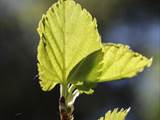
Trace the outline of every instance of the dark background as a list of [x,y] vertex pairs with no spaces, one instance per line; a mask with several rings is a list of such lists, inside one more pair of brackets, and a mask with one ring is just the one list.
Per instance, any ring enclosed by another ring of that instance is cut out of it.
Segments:
[[[146,56],[155,58],[154,59],[152,67],[146,70],[138,76],[128,80],[124,80],[99,84],[95,90],[94,94],[89,96],[85,95],[81,95],[75,104],[76,109],[75,112],[75,116],[76,120],[95,120],[104,114],[108,110],[117,107],[132,108],[126,120],[160,120],[160,41],[160,2],[157,0],[76,0],[79,2],[97,18],[99,30],[102,36],[103,41],[108,42],[113,42],[127,44],[134,50],[141,53]],[[59,88],[57,87],[53,90],[47,93],[42,91],[39,85],[38,80],[34,79],[37,72],[37,67],[36,65],[37,61],[36,57],[37,51],[37,46],[39,39],[36,30],[39,21],[43,13],[45,13],[49,6],[55,2],[54,0],[0,0],[0,120],[59,120],[58,106]]]

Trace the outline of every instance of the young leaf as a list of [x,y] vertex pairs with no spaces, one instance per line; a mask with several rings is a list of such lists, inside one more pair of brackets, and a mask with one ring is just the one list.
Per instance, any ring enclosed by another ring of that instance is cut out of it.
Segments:
[[129,48],[127,45],[117,44],[109,43],[104,45],[104,52],[103,63],[102,72],[98,82],[101,82],[115,80],[125,78],[129,78],[134,76],[138,74],[136,73],[142,72],[145,67],[149,67],[151,65],[152,61],[152,59],[149,59],[143,56],[142,55],[131,50]]
[[125,45],[119,44],[109,43],[104,45],[103,50],[99,50],[95,52],[88,56],[84,59],[74,68],[69,77],[69,78],[74,85],[78,84],[80,90],[86,92],[86,90],[90,90],[93,86],[90,86],[94,83],[109,81],[116,80],[124,78],[129,78],[135,76],[137,73],[142,71],[145,67],[149,67],[151,65],[152,61],[152,59],[149,59],[129,49],[129,47]]
[[47,91],[52,89],[55,85],[59,83],[66,84],[68,83],[67,79],[69,74],[74,67],[83,59],[87,56],[95,51],[96,51],[101,48],[102,45],[101,45],[99,33],[98,34],[96,20],[92,18],[92,16],[84,9],[82,9],[80,5],[76,3],[72,0],[66,0],[64,1],[59,1],[52,6],[42,18],[42,19],[39,24],[38,31],[40,38],[40,42],[38,48],[38,67],[40,83],[43,90]]
[[[82,93],[90,94],[94,92],[92,91],[94,90],[90,89],[96,86],[96,82],[101,73],[102,72],[98,70],[101,70],[102,65],[100,61],[104,60],[103,59],[104,53],[103,54],[102,49],[101,49],[97,51],[96,51],[85,58],[78,64],[76,65],[70,73],[69,77],[68,78],[70,82],[71,83],[75,85],[78,90]],[[95,82],[90,82],[90,81],[94,81]]]
[[102,117],[98,120],[125,120],[125,119],[127,115],[130,110],[130,108],[126,110],[122,109],[119,111],[117,110],[119,109],[115,109],[111,112],[112,111],[108,111],[105,115],[105,117]]

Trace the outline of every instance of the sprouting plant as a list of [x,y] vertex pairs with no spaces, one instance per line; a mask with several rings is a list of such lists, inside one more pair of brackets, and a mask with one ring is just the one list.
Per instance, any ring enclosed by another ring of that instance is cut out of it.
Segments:
[[[137,73],[142,71],[145,67],[149,67],[152,63],[152,59],[149,59],[129,49],[130,48],[126,45],[110,43],[102,43],[101,38],[98,32],[97,27],[96,19],[92,17],[90,13],[85,9],[82,8],[80,4],[77,3],[73,0],[60,0],[54,4],[49,9],[45,15],[43,15],[38,27],[38,32],[40,37],[40,41],[38,47],[38,69],[41,88],[45,91],[49,91],[53,89],[56,85],[60,84],[60,95],[59,104],[60,116],[61,120],[73,120],[74,103],[77,97],[81,94],[91,94],[94,92],[93,88],[97,83],[110,81],[125,78],[129,78],[135,76]],[[128,110],[122,110],[118,111],[117,109],[112,112],[108,112],[104,118],[100,118],[100,120],[123,120],[128,112]]]

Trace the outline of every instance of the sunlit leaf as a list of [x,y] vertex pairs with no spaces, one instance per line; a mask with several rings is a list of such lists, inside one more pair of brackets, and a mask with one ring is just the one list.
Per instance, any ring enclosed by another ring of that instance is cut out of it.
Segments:
[[118,112],[118,108],[116,109],[115,109],[111,112],[112,111],[108,111],[105,115],[105,117],[102,117],[98,120],[125,120],[125,119],[127,115],[130,110],[130,108],[126,110],[122,109],[119,111]]
[[68,80],[67,79],[69,74],[74,67],[83,59],[87,56],[95,51],[96,51],[101,48],[101,45],[99,33],[98,34],[96,20],[92,18],[92,16],[84,9],[82,9],[80,5],[76,3],[72,0],[66,0],[64,1],[59,1],[52,6],[47,12],[46,15],[43,15],[42,19],[39,24],[38,31],[40,38],[40,42],[38,48],[38,67],[40,83],[43,90],[47,91],[52,89],[57,83],[67,84]]
[[106,44],[105,43],[103,50],[99,50],[91,54],[84,59],[74,68],[69,77],[70,80],[71,78],[72,83],[76,85],[78,84],[78,88],[82,91],[86,92],[95,86],[95,84],[99,82],[103,82],[121,79],[125,78],[129,78],[134,76],[138,74],[136,73],[142,72],[145,67],[149,67],[151,65],[152,61],[152,59],[149,59],[129,49],[130,48],[126,45],[110,43]]
[[[100,71],[102,66],[100,62],[101,60],[102,62],[103,58],[104,52],[103,54],[102,49],[99,50],[91,54],[85,58],[78,64],[77,64],[71,72],[69,76],[69,81],[73,84],[82,92],[89,93],[93,93],[93,91],[91,88],[95,87],[96,83],[95,80],[96,82],[98,78],[101,74],[101,71]],[[90,81],[95,81],[93,82],[88,82]],[[91,90],[92,92],[90,92]]]
[[97,82],[102,82],[107,81],[116,80],[124,78],[129,78],[134,76],[138,74],[136,73],[142,72],[145,67],[149,67],[151,65],[152,61],[152,59],[149,59],[145,57],[140,54],[129,49],[130,48],[126,45],[118,44],[109,43],[104,45],[104,55],[102,63],[103,61],[103,66],[101,71],[102,71],[101,75],[98,80],[100,80]]

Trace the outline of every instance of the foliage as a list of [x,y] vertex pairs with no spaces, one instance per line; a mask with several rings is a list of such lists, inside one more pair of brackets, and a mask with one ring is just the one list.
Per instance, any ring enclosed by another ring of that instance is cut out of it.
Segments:
[[112,111],[108,111],[105,115],[105,117],[102,117],[98,120],[125,120],[125,118],[130,110],[130,108],[126,110],[122,109],[119,111],[118,112],[118,108],[116,109],[115,109],[111,112]]
[[85,9],[82,9],[80,5],[76,3],[72,0],[68,0],[66,1],[59,1],[50,8],[47,12],[47,14],[42,17],[42,19],[39,24],[38,30],[40,37],[40,41],[38,49],[38,59],[39,63],[38,65],[39,71],[39,75],[41,82],[40,82],[43,89],[43,90],[47,91],[52,89],[55,85],[59,83],[63,84],[67,84],[69,83],[68,78],[68,76],[70,72],[76,64],[77,64],[84,58],[95,51],[99,49],[101,49],[100,37],[97,30],[96,26],[96,22],[95,18],[94,21],[92,17]]
[[[98,32],[97,27],[96,19],[92,17],[90,13],[85,9],[82,8],[80,4],[77,3],[73,0],[60,0],[54,4],[49,9],[45,15],[43,15],[38,27],[38,32],[40,37],[40,41],[38,47],[38,69],[41,88],[45,91],[49,91],[53,89],[57,84],[60,84],[60,91],[61,97],[63,96],[66,101],[67,106],[72,106],[71,108],[73,109],[73,104],[76,98],[82,93],[90,94],[93,93],[93,88],[97,83],[101,82],[105,82],[114,80],[118,80],[124,78],[129,78],[135,76],[145,68],[151,66],[152,60],[145,57],[140,54],[133,51],[126,45],[111,43],[102,43],[101,38]],[[116,108],[112,113],[108,112],[106,116],[114,117],[121,116],[121,114],[123,119],[128,111],[124,111],[123,108],[119,113]],[[109,120],[106,117],[105,120]],[[99,119],[102,120],[103,118]]]
[[64,84],[79,82],[102,82],[120,79],[135,76],[138,72],[142,71],[144,67],[151,65],[151,59],[149,60],[145,57],[141,55],[130,50],[128,46],[119,44],[105,44],[101,43],[100,37],[97,29],[96,20],[84,9],[82,9],[80,5],[76,3],[72,0],[67,0],[65,1],[59,1],[52,6],[42,18],[39,24],[38,31],[40,36],[40,40],[38,48],[38,67],[40,83],[42,87],[45,91],[51,90],[55,85],[59,83]]

